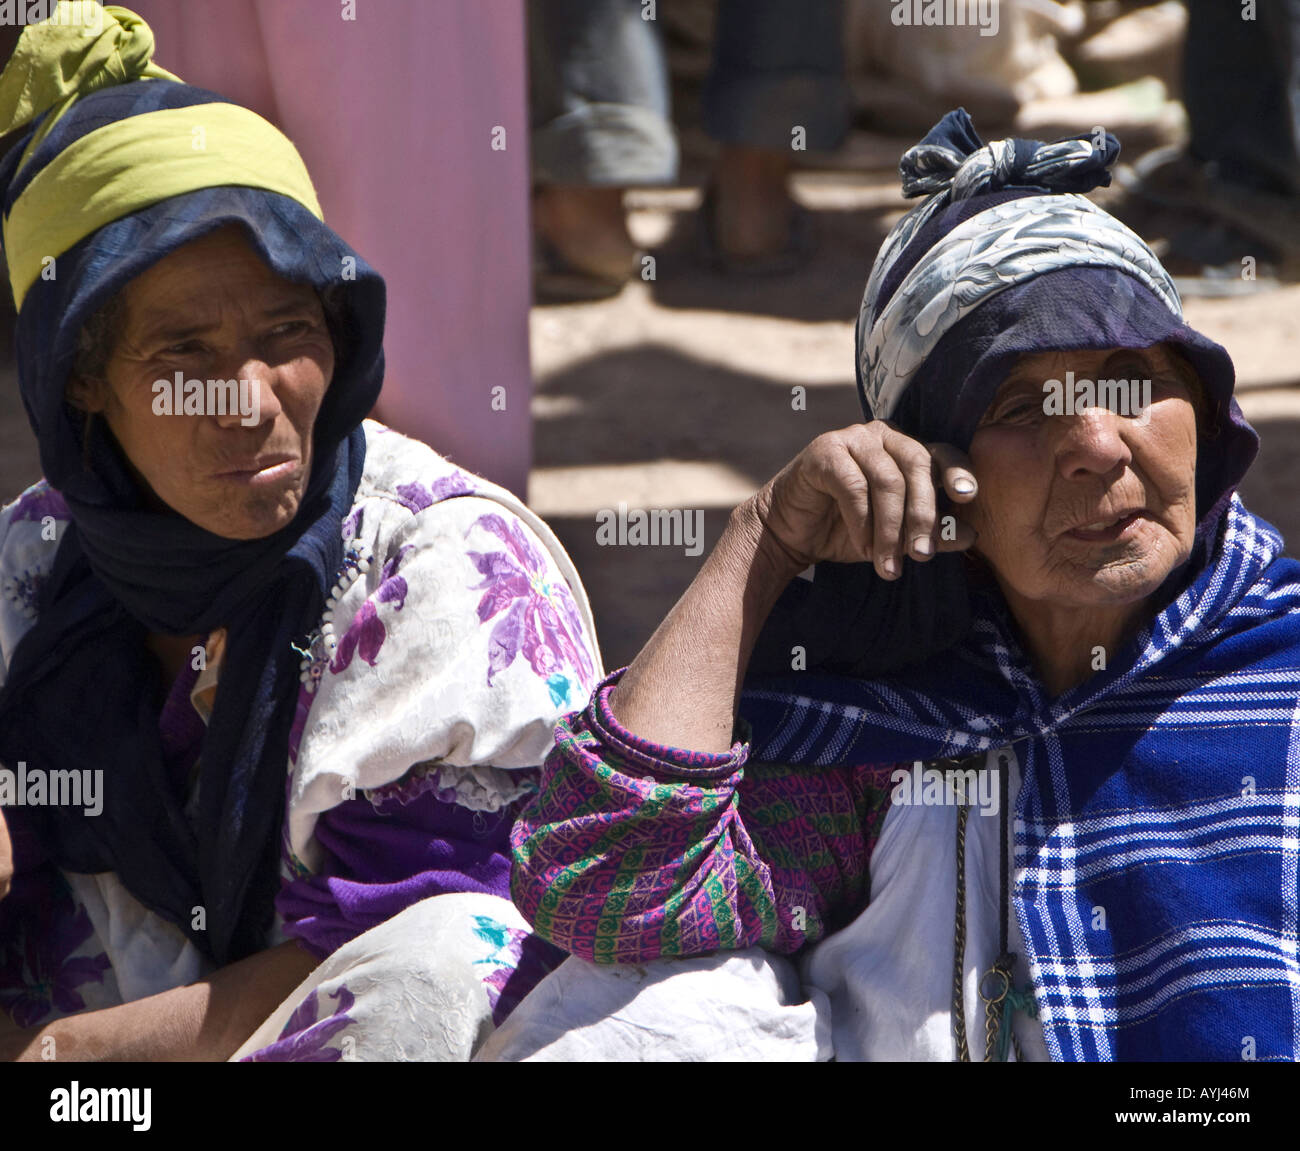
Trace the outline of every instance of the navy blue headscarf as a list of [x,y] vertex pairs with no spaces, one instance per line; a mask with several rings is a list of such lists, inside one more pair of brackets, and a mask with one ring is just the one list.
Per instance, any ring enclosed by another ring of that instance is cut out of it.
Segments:
[[[298,201],[260,188],[222,185],[178,195],[121,217],[59,255],[57,278],[36,280],[23,300],[17,323],[17,357],[23,401],[38,439],[45,478],[66,499],[73,522],[60,539],[52,573],[41,591],[37,621],[14,651],[0,695],[0,763],[44,770],[104,770],[104,808],[98,817],[67,807],[10,809],[19,867],[50,864],[86,874],[113,870],[143,904],[183,930],[214,963],[225,964],[263,948],[277,888],[288,741],[299,688],[297,651],[317,622],[343,557],[342,522],[352,505],[365,460],[363,421],[378,396],[383,374],[384,283],[365,261]],[[182,246],[230,223],[240,226],[257,255],[280,277],[322,290],[341,284],[346,305],[335,326],[336,366],[313,430],[313,466],[301,507],[290,525],[264,539],[240,541],[217,537],[177,514],[147,508],[117,444],[102,427],[87,439],[85,417],[67,404],[64,393],[84,323],[134,277]],[[204,634],[220,626],[229,630],[216,705],[202,745],[196,817],[186,817],[186,795],[168,778],[159,729],[161,671],[145,646],[146,633]],[[69,146],[106,124],[160,110],[227,103],[220,95],[165,80],[137,80],[91,93],[72,104],[24,165],[19,161],[30,131],[0,164],[0,202],[7,217],[26,186]]]
[[[1047,144],[1027,139],[982,143],[964,109],[949,113],[899,163],[905,195],[929,197],[898,223],[883,245],[868,283],[857,325],[858,386],[865,419],[887,419],[921,442],[947,442],[967,451],[977,425],[1012,365],[1023,355],[1044,351],[1174,346],[1188,359],[1200,377],[1210,408],[1208,429],[1198,446],[1196,545],[1192,556],[1153,597],[1163,605],[1204,564],[1234,490],[1258,452],[1258,439],[1233,397],[1234,369],[1226,350],[1184,324],[1175,286],[1139,237],[1078,194],[1106,185],[1120,146],[1113,136],[1082,135]],[[804,646],[808,668],[870,679],[922,663],[961,641],[972,621],[970,560],[945,552],[924,563],[905,562],[898,580],[881,580],[871,564],[817,564],[814,581],[793,581],[761,632],[750,674],[788,674],[792,646]]]

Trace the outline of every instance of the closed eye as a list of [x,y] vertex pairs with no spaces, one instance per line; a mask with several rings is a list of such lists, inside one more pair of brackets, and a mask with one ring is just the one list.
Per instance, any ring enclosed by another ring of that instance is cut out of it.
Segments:
[[275,326],[270,334],[274,336],[295,336],[316,330],[316,323],[304,320],[294,320],[285,322]]
[[1038,398],[1023,397],[1009,400],[995,410],[991,422],[999,423],[1008,422],[1025,422],[1043,414],[1043,401]]
[[160,354],[171,356],[182,356],[196,353],[202,350],[203,346],[198,340],[188,340],[162,348]]

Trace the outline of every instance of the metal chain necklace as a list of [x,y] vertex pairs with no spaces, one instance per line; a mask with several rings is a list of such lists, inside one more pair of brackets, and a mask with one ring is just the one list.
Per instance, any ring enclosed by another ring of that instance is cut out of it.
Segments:
[[[1013,972],[1017,955],[1009,951],[1009,894],[1008,767],[1006,754],[999,754],[997,771],[1000,806],[999,928],[1000,938],[998,958],[980,978],[977,989],[985,1007],[985,1040],[983,1062],[1006,1061],[1008,1040],[1018,1062],[1023,1061],[1022,1051],[1011,1025],[1014,1008],[1021,1005],[1036,1015],[1030,991],[1028,999],[1013,988]],[[970,808],[965,792],[958,796],[956,847],[956,885],[952,1007],[953,1029],[959,1062],[971,1062],[966,1029],[964,986],[964,968],[966,944],[966,887],[965,883],[966,831]],[[963,782],[967,769],[984,770],[984,755],[979,754],[960,761],[955,781]]]

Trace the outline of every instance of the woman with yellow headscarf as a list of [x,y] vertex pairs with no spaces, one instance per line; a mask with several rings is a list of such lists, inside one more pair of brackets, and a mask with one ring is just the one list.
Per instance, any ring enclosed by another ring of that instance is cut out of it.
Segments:
[[58,1058],[465,1059],[552,960],[508,902],[508,831],[561,713],[584,700],[601,672],[584,590],[557,540],[516,498],[366,417],[382,384],[383,279],[323,223],[309,177],[292,143],[263,119],[156,66],[150,29],[129,10],[62,0],[50,19],[26,30],[0,81],[0,133],[27,129],[0,166],[5,256],[18,313],[16,344],[21,393],[39,443],[44,479],[0,514],[0,869],[12,840],[12,875],[0,887],[0,1055],[33,1058],[53,1038]]

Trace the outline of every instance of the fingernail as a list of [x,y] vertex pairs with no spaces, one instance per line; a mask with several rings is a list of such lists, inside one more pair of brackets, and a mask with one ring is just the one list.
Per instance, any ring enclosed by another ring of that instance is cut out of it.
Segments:
[[928,536],[921,535],[914,538],[912,546],[914,552],[919,555],[931,555],[933,551],[932,544]]
[[971,480],[964,478],[959,478],[954,481],[953,486],[954,490],[960,494],[969,494],[975,491],[975,485]]
[[882,568],[887,575],[892,577],[897,574],[897,567],[895,559],[891,556],[882,559]]

